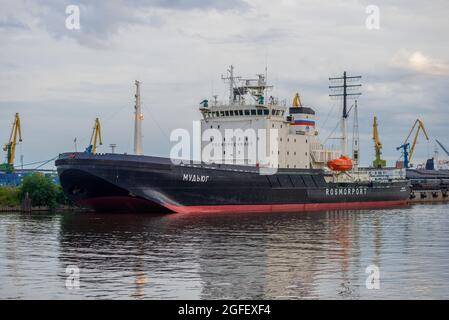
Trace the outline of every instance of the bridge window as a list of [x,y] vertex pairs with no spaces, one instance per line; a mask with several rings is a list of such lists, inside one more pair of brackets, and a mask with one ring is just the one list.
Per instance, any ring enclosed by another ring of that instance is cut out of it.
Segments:
[[229,116],[229,111],[225,111],[225,116]]
[[255,109],[251,109],[251,115],[256,115],[256,110]]
[[250,115],[250,110],[244,110],[245,114],[246,115]]
[[269,110],[268,109],[264,109],[264,111],[263,109],[264,115],[269,115]]
[[262,115],[262,110],[260,109],[257,110],[257,115]]
[[230,112],[230,116],[234,116],[234,111],[232,109]]

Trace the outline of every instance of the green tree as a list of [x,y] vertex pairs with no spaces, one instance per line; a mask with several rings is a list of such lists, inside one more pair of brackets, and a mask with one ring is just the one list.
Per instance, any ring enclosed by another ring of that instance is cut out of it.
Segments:
[[59,185],[57,185],[56,188],[57,193],[56,202],[61,205],[73,205],[73,204],[66,195],[63,190],[61,186]]
[[9,173],[13,172],[13,166],[7,163],[2,163],[4,164],[0,164],[0,171],[7,172],[5,173]]
[[29,175],[24,178],[20,187],[19,197],[22,201],[28,193],[32,206],[47,206],[51,208],[55,208],[57,204],[58,194],[57,186],[53,182],[50,177],[46,176],[41,173],[34,173]]
[[18,188],[10,187],[0,187],[0,206],[17,206],[20,204],[19,199],[19,195],[18,197],[19,192]]

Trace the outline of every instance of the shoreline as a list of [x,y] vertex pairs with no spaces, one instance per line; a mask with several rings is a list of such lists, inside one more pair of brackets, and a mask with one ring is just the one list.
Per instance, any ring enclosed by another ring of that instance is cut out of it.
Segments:
[[[21,213],[25,214],[38,213],[42,213],[65,212],[93,212],[95,211],[84,208],[73,206],[59,206],[52,209],[47,206],[35,206],[28,210],[23,210],[22,206],[0,206],[0,214],[5,213]],[[439,200],[430,199],[422,200],[415,199],[407,201],[407,205],[411,206],[425,204],[448,204],[449,200],[443,200],[439,199]]]
[[71,212],[76,211],[86,211],[85,209],[73,206],[60,206],[53,208],[53,209],[47,206],[35,206],[30,208],[30,210],[23,210],[22,206],[0,206],[0,213],[28,213],[32,212],[36,213],[40,212],[45,213],[49,213],[57,211]]

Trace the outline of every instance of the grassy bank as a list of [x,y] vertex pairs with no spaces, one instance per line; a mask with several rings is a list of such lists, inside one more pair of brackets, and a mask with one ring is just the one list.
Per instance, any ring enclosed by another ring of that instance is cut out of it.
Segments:
[[71,202],[67,199],[60,186],[53,183],[50,177],[44,175],[39,173],[35,173],[25,177],[22,183],[19,187],[0,187],[0,208],[5,209],[2,211],[7,211],[8,208],[20,208],[21,204],[27,196],[31,202],[31,206],[35,208],[49,208],[46,210],[51,210],[62,207],[66,208],[71,206]]

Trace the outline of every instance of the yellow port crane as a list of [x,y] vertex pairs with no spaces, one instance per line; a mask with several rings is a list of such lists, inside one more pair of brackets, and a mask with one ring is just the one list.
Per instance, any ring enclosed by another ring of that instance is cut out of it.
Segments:
[[[409,169],[409,165],[413,155],[417,141],[419,133],[421,130],[425,136],[426,140],[429,141],[429,138],[425,129],[424,124],[420,119],[416,119],[416,120],[403,144],[401,146],[397,147],[397,150],[401,149],[403,150],[404,162],[404,167]],[[409,139],[415,129],[416,128],[417,128],[411,147],[410,146]]]
[[21,128],[20,119],[19,113],[16,113],[14,119],[9,139],[8,143],[7,143],[3,146],[3,150],[7,152],[7,162],[1,166],[4,170],[9,172],[13,171],[14,167],[15,153],[17,141],[17,138],[19,139],[18,141],[21,142],[22,140]]
[[89,153],[96,154],[97,147],[97,143],[99,143],[99,145],[102,145],[101,126],[99,119],[100,118],[96,118],[95,121],[91,137],[90,141],[90,145],[86,148],[86,152]]
[[378,128],[377,118],[378,117],[374,116],[373,127],[373,135],[375,154],[375,159],[373,162],[373,167],[376,168],[382,168],[386,166],[386,161],[380,158],[382,153],[381,154],[382,145],[379,139]]

